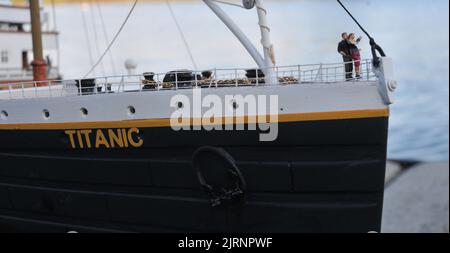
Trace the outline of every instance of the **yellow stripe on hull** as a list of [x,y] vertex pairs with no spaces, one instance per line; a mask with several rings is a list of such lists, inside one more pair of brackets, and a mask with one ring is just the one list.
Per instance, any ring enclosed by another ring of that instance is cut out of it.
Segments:
[[[134,127],[139,128],[166,127],[171,127],[170,119],[145,119],[143,120],[106,121],[104,122],[78,122],[56,123],[34,123],[12,124],[0,124],[0,130],[57,130],[80,129],[95,129],[118,128],[130,128]],[[311,113],[283,114],[279,115],[277,120],[271,120],[272,123],[304,122],[311,121],[339,120],[389,117],[389,109],[375,109],[373,110],[359,110],[345,111],[323,112]],[[237,117],[233,118],[223,118],[221,122],[233,122],[236,124],[241,124],[256,123],[255,117]],[[202,123],[202,119],[191,119],[191,125],[198,125],[198,122]],[[269,115],[265,117],[269,120],[270,116]]]

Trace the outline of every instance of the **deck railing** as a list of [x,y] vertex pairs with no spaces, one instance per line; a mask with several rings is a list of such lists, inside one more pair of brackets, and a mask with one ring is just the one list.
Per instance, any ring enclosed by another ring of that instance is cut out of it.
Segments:
[[[44,97],[75,96],[82,95],[96,95],[129,92],[140,92],[170,90],[189,89],[200,87],[205,88],[244,87],[251,87],[265,85],[275,85],[270,83],[266,83],[266,79],[261,71],[253,70],[250,76],[247,69],[213,69],[206,71],[186,71],[182,70],[168,73],[146,73],[139,75],[113,76],[101,77],[78,80],[72,80],[16,83],[0,85],[0,99],[14,99]],[[345,63],[300,65],[293,66],[275,67],[274,72],[278,81],[277,85],[293,85],[346,82],[355,83],[367,81],[375,81],[376,77],[372,70],[372,64],[370,60],[362,60],[360,66],[360,77],[348,80],[345,74]]]
[[[7,80],[9,81],[33,79],[33,73],[32,69],[14,68],[0,68],[0,80]],[[48,69],[47,75],[49,79],[55,79],[59,78],[59,68],[57,67],[52,67]]]

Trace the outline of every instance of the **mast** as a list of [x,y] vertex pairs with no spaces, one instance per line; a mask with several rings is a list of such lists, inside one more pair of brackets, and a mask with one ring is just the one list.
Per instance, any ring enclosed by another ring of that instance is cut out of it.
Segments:
[[[34,58],[32,62],[33,70],[33,80],[37,82],[41,81],[45,81],[47,78],[46,73],[47,75],[46,68],[47,65],[43,55],[42,36],[41,28],[40,11],[39,0],[29,0],[30,4],[31,29],[32,33],[33,51]],[[42,84],[38,84],[38,86],[45,86]]]
[[[211,0],[202,0],[222,21],[226,25],[242,44],[246,49],[252,57],[258,66],[263,72],[271,84],[277,84],[278,82],[274,69],[275,61],[273,50],[273,46],[270,39],[270,29],[268,25],[267,16],[267,12],[264,7],[262,0],[255,0],[253,5],[252,3],[248,9],[254,8],[252,6],[256,6],[258,12],[259,24],[261,31],[261,42],[263,46],[264,53],[264,57],[260,54],[256,48],[246,35],[226,13],[216,3]],[[246,4],[244,0],[244,7]]]
[[264,56],[266,63],[266,67],[268,67],[273,68],[276,63],[273,45],[271,41],[270,34],[270,28],[268,24],[267,15],[267,11],[264,6],[262,0],[255,0],[258,16],[259,20],[259,24],[261,32],[261,41],[264,51]]

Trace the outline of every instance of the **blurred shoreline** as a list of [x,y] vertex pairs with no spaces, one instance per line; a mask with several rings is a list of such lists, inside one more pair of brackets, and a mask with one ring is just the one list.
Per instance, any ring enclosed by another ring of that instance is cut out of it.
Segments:
[[420,163],[404,167],[397,163],[393,162],[388,162],[386,173],[386,185],[384,201],[382,233],[449,233],[449,162],[444,162]]

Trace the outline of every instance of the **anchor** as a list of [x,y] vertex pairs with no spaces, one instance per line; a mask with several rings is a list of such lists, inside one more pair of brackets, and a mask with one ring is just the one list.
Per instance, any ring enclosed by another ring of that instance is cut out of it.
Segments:
[[193,158],[193,166],[200,184],[205,192],[210,196],[211,207],[216,208],[224,206],[241,205],[245,203],[247,188],[247,186],[243,175],[237,166],[235,161],[230,154],[221,148],[211,147],[202,147],[195,152]]

